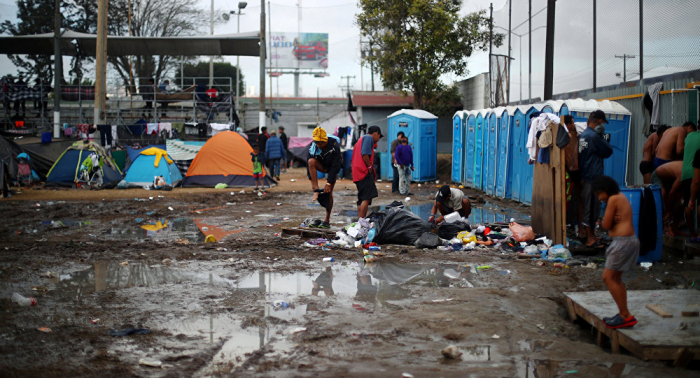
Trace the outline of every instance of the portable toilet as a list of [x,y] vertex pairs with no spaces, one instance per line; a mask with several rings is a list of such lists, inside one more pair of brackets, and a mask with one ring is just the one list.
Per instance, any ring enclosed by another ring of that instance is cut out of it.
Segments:
[[499,123],[502,115],[505,110],[505,107],[497,107],[489,115],[488,130],[487,128],[488,137],[485,142],[485,150],[484,177],[483,190],[489,195],[494,196],[496,187],[496,175],[498,163],[498,139]]
[[475,150],[474,176],[473,188],[483,190],[484,174],[485,173],[484,166],[486,160],[485,157],[486,153],[485,148],[488,135],[486,131],[488,127],[488,122],[491,111],[491,109],[483,109],[477,114],[475,136]]
[[388,124],[389,144],[396,138],[396,134],[400,131],[404,132],[412,148],[415,170],[412,174],[412,181],[417,182],[437,180],[437,116],[423,110],[415,109],[403,109],[391,114],[388,118]]
[[627,188],[627,171],[631,116],[631,112],[617,102],[605,100],[601,101],[593,100],[574,99],[572,100],[566,100],[561,109],[560,114],[565,115],[570,114],[574,118],[574,122],[587,122],[590,113],[596,110],[601,110],[606,114],[606,118],[609,123],[604,125],[606,130],[606,134],[610,134],[610,143],[613,149],[613,153],[611,157],[604,160],[604,174],[608,176],[613,177],[621,188]]
[[542,110],[543,104],[519,106],[514,113],[513,149],[514,149],[512,169],[511,173],[512,199],[518,202],[530,205],[532,201],[532,196],[534,169],[533,165],[528,164],[529,155],[527,149],[527,143],[531,114]]
[[562,107],[565,103],[565,101],[563,100],[548,100],[542,107],[542,112],[555,114],[556,115],[563,115],[560,112]]
[[474,175],[475,153],[475,137],[477,112],[473,111],[469,111],[465,113],[466,121],[465,133],[464,174],[464,178],[463,185],[469,187],[474,187]]
[[502,114],[499,123],[498,148],[498,162],[496,184],[496,196],[502,198],[511,198],[512,194],[512,184],[510,171],[512,170],[513,158],[513,138],[512,136],[514,124],[514,118],[517,107],[513,106],[508,106]]
[[464,172],[464,160],[465,145],[464,141],[465,135],[466,111],[457,111],[453,117],[453,125],[452,129],[453,133],[452,159],[452,182],[461,184]]

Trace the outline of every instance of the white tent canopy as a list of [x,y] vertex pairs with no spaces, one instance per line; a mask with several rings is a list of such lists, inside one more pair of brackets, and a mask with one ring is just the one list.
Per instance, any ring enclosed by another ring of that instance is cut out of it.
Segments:
[[[217,35],[164,37],[107,36],[107,55],[112,56],[145,55],[172,55],[176,56],[219,55],[259,56],[259,32],[246,32],[248,33]],[[17,36],[0,36],[0,54],[39,54],[54,55],[54,33],[48,33],[44,34]],[[63,30],[61,37],[61,54],[67,56],[95,56],[97,35],[81,33],[70,30]]]

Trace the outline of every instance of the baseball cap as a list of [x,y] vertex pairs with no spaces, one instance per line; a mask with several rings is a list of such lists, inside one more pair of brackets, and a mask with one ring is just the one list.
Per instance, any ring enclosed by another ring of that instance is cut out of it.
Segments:
[[380,138],[384,136],[383,135],[379,126],[373,125],[368,128],[367,134],[372,134],[376,132],[379,133],[380,137]]
[[607,119],[606,118],[605,113],[601,110],[596,110],[591,113],[590,117],[593,118],[600,120],[602,120],[607,124],[609,123]]
[[449,186],[448,185],[444,185],[439,189],[437,197],[437,201],[441,203],[444,203],[451,194],[451,191]]

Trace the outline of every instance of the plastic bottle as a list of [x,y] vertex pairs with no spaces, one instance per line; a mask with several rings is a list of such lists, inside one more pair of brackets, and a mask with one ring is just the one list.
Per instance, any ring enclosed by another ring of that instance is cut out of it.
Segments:
[[368,233],[366,238],[367,242],[367,243],[371,243],[376,235],[376,231],[373,227],[372,229],[370,229]]
[[21,306],[25,307],[26,306],[35,306],[37,302],[36,301],[33,297],[24,297],[18,293],[14,293],[12,297],[12,302],[17,303]]
[[282,300],[277,300],[273,302],[273,306],[276,308],[288,308],[290,304]]
[[323,262],[333,262],[335,261],[334,257],[325,257],[324,259],[323,257]]

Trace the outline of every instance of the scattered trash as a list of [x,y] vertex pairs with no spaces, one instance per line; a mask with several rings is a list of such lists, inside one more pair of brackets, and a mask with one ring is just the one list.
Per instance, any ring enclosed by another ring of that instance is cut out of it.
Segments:
[[58,278],[58,273],[56,272],[47,272],[39,275],[42,277],[51,278]]
[[244,211],[247,213],[251,213],[251,211],[249,210]]
[[125,261],[118,264],[122,267],[127,267],[129,265],[128,261]]
[[490,338],[495,339],[499,339],[500,337],[499,335],[495,334]]
[[574,374],[579,372],[576,370],[570,370],[565,372],[567,373],[565,374]]
[[484,266],[478,266],[477,269],[478,270],[490,269],[493,267],[486,265]]
[[113,337],[122,337],[132,335],[142,335],[149,334],[153,333],[149,330],[147,329],[126,329],[124,330],[118,331],[114,330],[110,330],[110,335]]
[[410,197],[406,197],[405,200],[407,202],[411,200],[411,198]]
[[94,324],[96,324],[101,320],[98,318],[94,319],[89,320]]
[[171,211],[175,210],[174,209],[174,208],[170,206],[167,208]]
[[200,228],[202,229],[200,230],[204,231],[208,231],[209,229],[208,227],[204,226]]
[[288,333],[292,334],[296,334],[301,332],[305,332],[306,330],[306,328],[304,327],[298,327],[293,329]]
[[462,353],[456,345],[450,345],[442,350],[441,353],[446,359],[458,359],[462,354]]
[[679,325],[678,330],[686,330],[688,326],[686,322],[681,322]]
[[589,263],[585,265],[581,265],[582,267],[587,268],[597,269],[597,264],[592,262],[589,262]]
[[224,189],[228,188],[228,185],[224,183],[219,183],[215,185],[215,189]]
[[540,266],[544,266],[546,263],[544,261],[540,260],[538,261],[537,261],[536,265],[542,267]]
[[242,190],[238,193],[241,194],[245,194],[245,190]]
[[190,243],[191,242],[187,239],[183,238],[180,238],[175,241],[175,244],[184,245],[189,245]]
[[163,363],[159,360],[147,358],[142,358],[140,359],[139,360],[139,364],[151,367],[161,368]]
[[364,257],[364,261],[369,263],[376,262],[378,258],[373,255],[367,255],[365,256]]
[[333,262],[335,261],[334,257],[326,257],[321,261],[326,262]]
[[516,241],[523,242],[529,241],[534,239],[535,235],[532,227],[527,226],[523,226],[513,221],[509,226],[510,231],[513,233],[513,236]]
[[280,206],[283,204],[281,203],[276,203],[276,206]]
[[236,194],[234,192],[230,192],[231,197],[232,196]]
[[205,243],[213,243],[217,242],[215,236],[210,234],[211,235],[207,235],[205,239]]
[[453,298],[448,298],[444,299],[438,299],[432,300],[432,302],[437,303],[453,301],[455,299]]
[[543,330],[545,329],[545,326],[541,324],[537,324],[537,327]]
[[291,218],[289,218],[286,217],[282,219],[285,221],[286,221],[290,219]]
[[288,308],[290,304],[282,300],[275,300],[273,303],[273,307],[278,308]]
[[48,291],[48,288],[45,286],[31,286],[31,290],[34,291],[44,292]]
[[189,304],[187,308],[189,312],[201,312],[202,310],[202,306],[197,303],[193,302]]
[[258,197],[262,197],[263,195],[263,193],[262,192],[258,192],[257,195]]
[[296,180],[294,179],[290,179],[290,182],[296,182]]
[[[414,378],[414,376],[412,374],[404,372],[401,377],[404,378]],[[420,187],[420,184],[417,185]]]
[[640,266],[646,270],[647,271],[652,267],[652,263],[650,262],[644,262],[640,263]]
[[53,331],[50,328],[46,327],[41,327],[36,329],[38,330],[38,331],[46,333],[50,333]]

